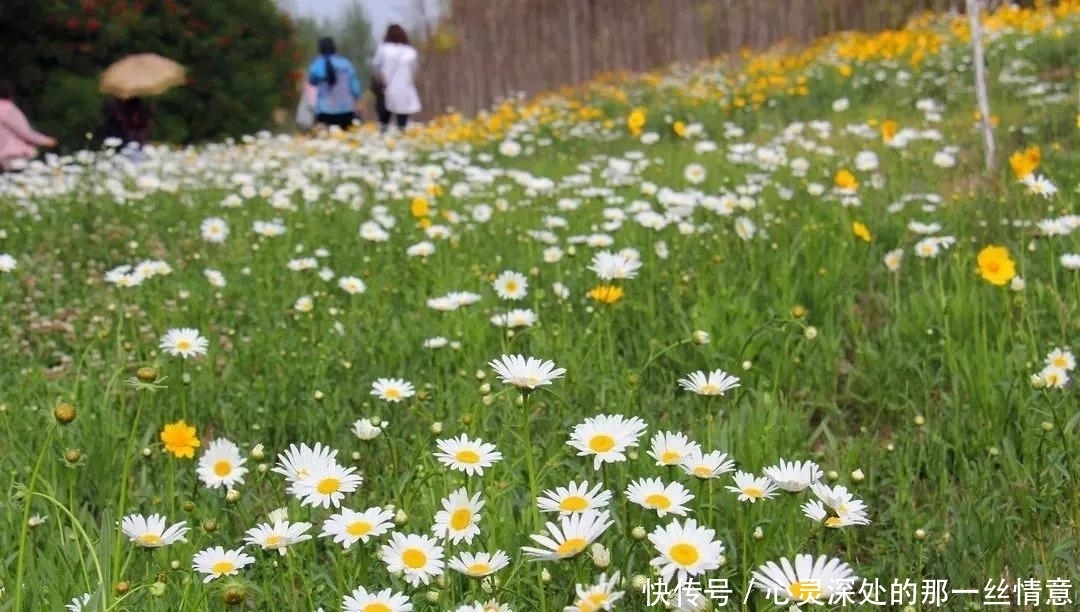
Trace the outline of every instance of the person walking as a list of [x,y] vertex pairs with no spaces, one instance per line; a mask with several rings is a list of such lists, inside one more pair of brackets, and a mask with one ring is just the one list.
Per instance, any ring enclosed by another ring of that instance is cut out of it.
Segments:
[[355,118],[357,101],[362,93],[358,75],[351,61],[337,53],[335,42],[332,38],[324,37],[318,43],[319,56],[311,62],[308,72],[308,82],[318,88],[316,107],[316,121],[327,126],[337,126],[343,129],[351,127]]
[[0,79],[0,171],[14,170],[37,155],[37,147],[51,148],[56,146],[56,140],[33,129],[25,115],[14,102],[15,93],[13,83]]
[[415,82],[416,73],[418,69],[418,52],[410,44],[405,30],[399,25],[393,24],[388,27],[383,41],[376,50],[372,63],[374,74],[372,88],[375,94],[376,111],[382,129],[385,133],[393,118],[399,129],[405,129],[410,116],[420,112],[422,108]]

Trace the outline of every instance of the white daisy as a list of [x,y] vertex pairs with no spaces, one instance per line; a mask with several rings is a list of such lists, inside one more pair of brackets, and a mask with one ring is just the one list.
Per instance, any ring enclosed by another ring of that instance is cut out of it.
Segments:
[[179,356],[185,359],[205,355],[207,351],[209,343],[207,339],[201,336],[198,330],[190,328],[169,329],[161,338],[159,347],[171,356]]
[[607,506],[612,498],[612,492],[603,489],[603,483],[598,483],[590,490],[588,481],[582,482],[571,482],[565,487],[558,487],[554,490],[546,490],[537,498],[537,505],[542,512],[557,512],[564,515],[599,510]]
[[586,550],[589,545],[600,537],[609,526],[613,524],[610,514],[607,510],[561,515],[558,524],[548,521],[546,527],[551,536],[531,534],[529,539],[546,548],[522,547],[521,551],[526,556],[535,560],[559,560],[574,557]]
[[239,570],[246,566],[255,562],[254,558],[244,553],[242,548],[227,550],[220,546],[198,551],[193,557],[193,571],[207,575],[203,579],[204,584],[222,576],[232,576],[238,574]]
[[444,550],[435,539],[426,536],[413,534],[407,535],[396,532],[391,535],[391,541],[381,546],[380,557],[387,567],[389,573],[403,573],[405,581],[415,587],[421,584],[428,585],[432,579],[442,575],[444,566],[443,558]]
[[200,226],[201,235],[204,240],[211,243],[223,243],[229,234],[229,227],[226,221],[217,217],[211,217],[204,219]]
[[677,577],[676,584],[684,584],[692,577],[720,567],[720,559],[725,549],[724,545],[719,541],[714,540],[715,531],[698,524],[696,520],[691,518],[681,524],[676,520],[665,526],[658,526],[647,537],[659,554],[650,561],[650,565],[659,568],[660,575],[670,583],[673,577]]
[[486,503],[481,499],[482,493],[477,493],[470,498],[465,488],[460,488],[441,500],[443,509],[436,513],[432,530],[435,536],[448,539],[456,544],[464,540],[466,544],[471,544],[474,537],[478,535],[480,530],[477,524],[481,518],[480,511]]
[[345,508],[327,518],[324,522],[320,537],[333,537],[333,542],[341,544],[347,550],[358,541],[365,543],[376,537],[380,536],[392,529],[394,515],[392,511],[373,506],[362,512],[358,512]]
[[502,460],[502,454],[496,450],[495,444],[486,443],[479,439],[470,441],[464,433],[457,438],[441,439],[436,442],[439,451],[434,454],[435,458],[441,463],[452,469],[464,472],[470,475],[483,475],[483,470],[491,466],[497,461]]
[[605,572],[599,576],[596,583],[587,586],[580,584],[575,585],[576,597],[573,605],[564,608],[562,612],[596,612],[602,610],[612,610],[615,602],[623,598],[626,592],[614,590],[620,581],[620,572],[616,571],[609,579]]
[[526,357],[522,355],[503,355],[498,359],[490,361],[488,365],[493,369],[502,382],[512,385],[523,391],[530,391],[540,386],[550,385],[552,381],[563,376],[566,372],[565,368],[557,368],[552,361],[546,361],[533,357]]
[[835,558],[830,559],[823,555],[815,560],[810,554],[797,554],[793,565],[787,558],[781,558],[779,564],[773,561],[767,562],[752,573],[751,583],[771,599],[781,605],[798,604],[814,604],[839,603],[833,599],[835,595],[852,591],[857,578],[849,565]]
[[493,287],[500,299],[509,300],[519,300],[524,298],[527,294],[528,282],[525,276],[517,272],[508,270],[501,273],[493,282]]
[[689,509],[684,505],[695,498],[684,486],[676,482],[665,484],[658,478],[644,478],[631,482],[628,486],[625,493],[629,501],[648,509],[654,510],[660,518],[669,514],[685,516]]
[[288,483],[292,484],[308,478],[315,469],[321,466],[336,463],[337,450],[317,443],[312,448],[303,442],[299,446],[293,444],[285,451],[278,455],[276,465],[271,471],[285,476]]
[[476,553],[462,552],[449,560],[449,568],[467,576],[475,578],[482,578],[490,575],[508,566],[510,562],[509,556],[503,551],[498,550],[493,553],[481,552]]
[[787,492],[800,492],[806,489],[810,484],[819,480],[823,474],[819,466],[811,461],[804,461],[788,462],[781,459],[777,465],[764,468],[763,473],[779,487]]
[[156,514],[145,517],[140,514],[133,514],[124,517],[121,522],[120,529],[130,540],[145,548],[156,548],[172,544],[176,542],[186,542],[186,534],[189,530],[189,526],[185,522],[177,523],[166,528],[166,520],[164,516]]
[[89,603],[91,598],[91,593],[85,593],[82,595],[74,598],[64,607],[70,612],[82,612]]
[[288,491],[298,499],[302,505],[327,508],[332,507],[339,507],[346,494],[354,492],[360,485],[363,479],[359,474],[355,474],[356,468],[340,466],[336,462],[315,467],[308,477],[297,481],[290,486]]
[[372,389],[371,394],[387,402],[396,403],[415,395],[415,389],[412,384],[402,379],[396,379],[378,378],[372,385]]
[[409,597],[402,593],[395,593],[389,588],[376,592],[369,592],[362,587],[358,587],[350,594],[344,596],[342,602],[343,612],[411,612],[413,607]]
[[338,279],[338,285],[342,290],[351,295],[355,295],[363,293],[366,291],[366,285],[360,278],[352,276],[346,276]]
[[754,503],[760,499],[768,499],[776,496],[778,487],[772,480],[765,476],[759,477],[747,472],[739,471],[732,477],[735,482],[735,486],[728,486],[727,489],[734,493],[738,493],[738,501],[747,501]]
[[312,523],[302,522],[292,523],[286,520],[279,520],[271,524],[263,523],[246,531],[245,542],[252,545],[257,545],[266,550],[277,550],[281,556],[286,555],[288,546],[311,539],[313,537],[306,532],[312,527]]
[[652,438],[648,455],[654,458],[657,466],[669,466],[678,464],[691,453],[696,451],[700,454],[701,450],[698,444],[689,440],[687,436],[680,432],[656,432]]
[[594,456],[594,469],[599,470],[604,462],[620,462],[626,460],[625,449],[638,446],[638,438],[647,428],[646,423],[636,416],[628,419],[620,415],[598,415],[589,418],[574,428],[567,444],[579,451],[577,456]]
[[221,487],[232,488],[237,484],[244,483],[244,475],[248,472],[248,468],[242,467],[246,460],[241,454],[239,447],[235,443],[223,438],[212,440],[200,457],[196,471],[199,478],[207,487],[216,489]]
[[712,451],[704,455],[699,448],[690,452],[688,456],[680,461],[679,465],[687,474],[700,479],[711,479],[735,470],[735,462],[727,454],[720,451]]
[[740,386],[740,379],[721,370],[715,370],[707,374],[702,371],[696,371],[690,374],[685,378],[678,380],[678,384],[684,389],[705,396],[724,396],[727,391]]

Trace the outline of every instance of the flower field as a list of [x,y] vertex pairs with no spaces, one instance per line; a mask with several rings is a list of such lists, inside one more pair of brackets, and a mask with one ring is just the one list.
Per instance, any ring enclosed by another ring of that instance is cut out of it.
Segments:
[[1080,326],[1079,159],[1080,121],[1074,59],[1080,51],[1080,2],[1003,9],[984,17],[998,169],[985,172],[965,17],[917,17],[902,31],[834,36],[814,43],[640,75],[617,74],[535,99],[508,99],[475,119],[452,115],[383,138],[370,128],[314,138],[257,134],[232,142],[185,149],[156,148],[138,165],[112,152],[46,159],[0,179],[0,354],[3,509],[0,610],[346,612],[849,609],[918,610],[1073,610],[1079,605],[1080,463],[1072,343]]

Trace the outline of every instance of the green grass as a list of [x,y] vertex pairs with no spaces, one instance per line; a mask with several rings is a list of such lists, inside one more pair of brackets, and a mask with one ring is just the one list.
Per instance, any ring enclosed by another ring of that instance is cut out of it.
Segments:
[[[199,153],[202,167],[188,168],[182,155],[139,167],[127,178],[110,162],[54,195],[44,179],[24,193],[1,195],[0,250],[17,258],[17,269],[1,274],[0,409],[4,495],[0,517],[0,610],[59,609],[83,592],[96,594],[85,610],[224,610],[242,593],[241,610],[336,610],[355,587],[405,593],[419,612],[496,599],[514,610],[559,610],[574,603],[574,587],[618,570],[625,579],[615,610],[653,609],[633,581],[655,581],[651,542],[634,536],[672,521],[625,500],[626,485],[645,476],[684,484],[694,496],[689,516],[712,528],[725,547],[723,566],[701,578],[730,581],[731,609],[770,610],[762,592],[746,593],[752,572],[765,562],[802,553],[839,558],[869,584],[883,584],[882,609],[973,609],[999,581],[1035,580],[1042,588],[1040,603],[1007,609],[1045,609],[1051,579],[1079,581],[1075,545],[1080,530],[1074,389],[1033,389],[1030,379],[1052,348],[1073,348],[1080,284],[1058,258],[1079,251],[1075,235],[1040,237],[1035,222],[1076,212],[1076,104],[1019,95],[1029,84],[992,83],[1002,170],[983,178],[968,74],[929,59],[907,86],[892,78],[901,67],[876,62],[856,67],[856,78],[884,70],[890,78],[863,88],[820,68],[809,97],[783,98],[756,112],[693,106],[628,85],[629,105],[611,105],[615,126],[538,146],[557,126],[523,127],[525,155],[505,158],[496,145],[406,149],[404,161],[389,161],[380,143],[309,155],[301,145],[269,140]],[[390,534],[345,549],[318,534],[333,509],[302,506],[271,467],[289,444],[318,442],[338,450],[338,460],[365,478],[342,505],[357,510],[392,504],[401,534],[428,534],[443,497],[461,486],[484,499],[479,536],[470,545],[445,543],[447,553],[504,550],[512,562],[486,584],[451,571],[420,588],[389,574],[377,553]],[[755,474],[782,459],[816,461],[829,485],[842,484],[868,505],[870,526],[816,527],[800,510],[810,491],[745,504],[728,491],[732,474],[700,482],[647,456],[653,433],[675,430]],[[598,569],[589,551],[567,561],[532,562],[519,553],[553,516],[536,512],[535,495],[576,480],[600,481],[612,494],[612,525],[598,540],[612,551],[610,567]],[[311,538],[279,554],[245,545],[255,564],[204,585],[190,561],[204,547],[241,548],[245,532],[282,506],[292,521],[312,521]],[[598,470],[566,444],[574,426],[599,413],[641,417],[649,426],[628,459]],[[754,174],[763,176],[755,207],[723,216],[697,202],[678,223],[654,231],[634,223],[635,200],[663,213],[663,204],[641,184],[710,195],[735,194]],[[600,282],[588,267],[596,248],[568,240],[601,232],[613,237],[611,249],[638,248],[644,265],[615,305],[590,301],[585,293]],[[990,48],[991,74],[1000,75],[1017,40],[1033,40],[1020,74],[1039,81],[1080,38],[1071,17],[1064,36],[1007,34]],[[195,464],[212,439],[235,441],[251,469],[234,500],[198,481]],[[566,368],[566,375],[521,401],[486,364],[504,354],[536,356]],[[435,441],[463,434],[495,444],[504,457],[480,477],[449,471],[434,458]],[[186,542],[145,551],[121,535],[116,523],[130,513],[159,513],[190,526]],[[431,199],[433,221],[451,229],[429,258],[407,257],[404,251],[427,237],[409,214],[409,200],[433,183],[445,193]],[[1049,200],[1030,193],[1011,176],[1005,157],[1032,143],[1042,146],[1042,172],[1061,190]],[[1026,286],[1021,292],[980,279],[975,256],[990,243],[1007,247]],[[870,118],[943,134],[896,149],[843,131]],[[187,361],[160,353],[159,339],[168,329],[194,327],[209,340],[209,355]],[[736,374],[742,385],[719,399],[681,391],[676,381],[698,369]],[[174,457],[160,443],[161,428],[184,417],[203,439],[194,460]],[[126,289],[104,282],[108,269],[149,259],[166,261],[173,270]],[[916,256],[909,221],[937,222],[956,243],[932,259]],[[725,147],[739,142],[771,146],[789,160],[769,169],[728,160]],[[841,167],[859,177],[859,207],[807,192],[814,181],[829,188]],[[659,143],[645,145],[625,135],[624,114],[643,100]],[[519,303],[498,300],[490,281],[505,269],[526,274],[529,292]],[[524,172],[553,180],[554,188],[537,190],[507,171],[465,188],[464,165]],[[382,204],[396,222],[386,243],[363,240],[356,230]],[[370,393],[381,377],[404,377],[418,393],[400,404],[383,402]],[[529,236],[553,214],[567,222],[551,230],[566,253],[558,263],[544,263],[544,244]],[[833,123],[831,135],[802,134],[835,154],[806,150],[783,128],[817,119]],[[275,196],[255,194],[234,209],[221,206],[241,171]],[[488,319],[511,308],[530,308],[540,322],[509,334]],[[474,291],[481,301],[452,312],[434,311],[426,301],[452,291]],[[654,160],[621,185],[604,174],[609,159],[638,159]],[[934,605],[921,594],[926,579],[977,591]],[[223,217],[232,231],[221,245],[200,238],[200,222]],[[703,125],[703,135],[684,140],[672,136],[663,115]],[[285,265],[317,251],[333,281]],[[360,417],[389,423],[375,440],[361,441],[350,430]],[[877,152],[881,187],[853,161],[862,149]],[[945,104],[942,121],[930,124],[914,104],[926,96]],[[912,194],[937,194],[942,203],[924,212],[921,198],[892,213],[889,206]],[[277,218],[288,228],[280,237],[257,237],[251,224]],[[888,588],[909,579],[918,587],[916,602],[892,600]],[[931,158],[945,146],[957,146],[957,167],[937,168]],[[143,365],[162,377],[156,389],[129,383]],[[351,296],[337,287],[338,276],[361,277],[367,291]],[[754,221],[759,233],[745,241],[735,232],[738,216]],[[689,184],[682,173],[693,162],[708,171],[701,185]],[[53,410],[63,402],[76,409],[74,422],[58,425]],[[892,249],[904,248],[902,267],[891,273],[882,261]],[[473,223],[471,211],[481,203],[497,209],[489,222]],[[178,183],[176,190],[135,183],[140,174]],[[213,288],[203,274],[207,268],[222,272],[228,284]],[[604,230],[611,208],[627,216],[620,228]],[[869,226],[869,244],[851,235],[856,220]],[[810,161],[804,178],[787,163],[798,156]],[[744,127],[744,136],[725,139],[725,121]],[[693,145],[708,138],[720,147],[699,155]],[[434,335],[453,343],[437,350],[422,347]],[[293,309],[302,295],[314,299],[311,313]],[[341,184],[355,185],[356,197],[333,197]],[[115,197],[108,174],[134,195]],[[846,112],[830,110],[839,97],[852,101]],[[555,281],[571,290],[565,301],[553,293]],[[695,329],[711,334],[708,344],[693,341]],[[581,185],[562,179],[584,173]]]

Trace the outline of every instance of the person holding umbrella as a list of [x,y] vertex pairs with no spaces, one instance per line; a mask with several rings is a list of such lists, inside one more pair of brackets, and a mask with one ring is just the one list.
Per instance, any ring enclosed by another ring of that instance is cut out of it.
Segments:
[[37,147],[51,148],[56,146],[56,140],[33,129],[25,115],[14,103],[14,86],[8,80],[0,80],[0,171],[16,170],[20,164],[37,156]]
[[112,97],[105,104],[103,115],[103,139],[117,139],[124,148],[125,153],[136,159],[143,157],[141,148],[146,145],[154,114],[145,97],[159,95],[186,81],[186,70],[178,63],[156,54],[145,53],[126,57],[111,65],[102,75],[99,88],[100,92]]

